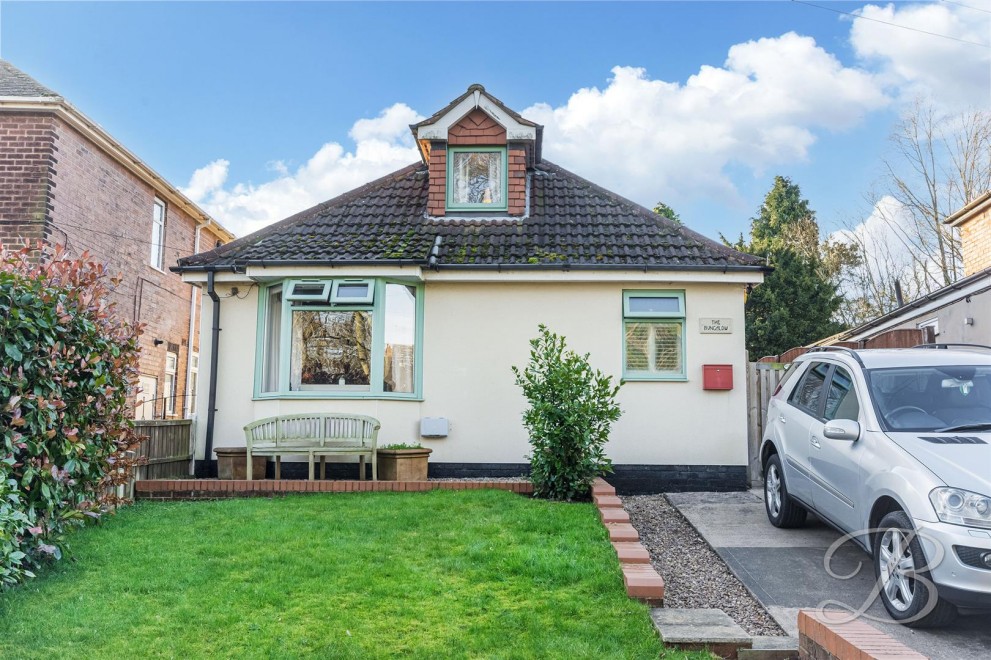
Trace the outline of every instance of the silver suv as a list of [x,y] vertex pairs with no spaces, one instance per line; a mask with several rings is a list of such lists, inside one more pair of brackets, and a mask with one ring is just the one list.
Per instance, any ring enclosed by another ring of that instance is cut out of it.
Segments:
[[809,511],[850,537],[871,554],[883,604],[893,619],[914,627],[934,627],[950,623],[960,610],[991,610],[991,348],[938,344],[906,349],[881,350],[819,349],[798,357],[770,400],[761,451],[767,516],[775,527],[801,527]]

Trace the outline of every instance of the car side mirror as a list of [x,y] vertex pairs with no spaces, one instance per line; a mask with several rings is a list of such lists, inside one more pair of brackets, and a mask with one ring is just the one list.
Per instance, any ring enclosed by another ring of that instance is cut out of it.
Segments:
[[861,433],[860,425],[857,421],[845,419],[830,420],[826,422],[823,431],[823,436],[830,439],[848,441],[852,442],[858,440]]

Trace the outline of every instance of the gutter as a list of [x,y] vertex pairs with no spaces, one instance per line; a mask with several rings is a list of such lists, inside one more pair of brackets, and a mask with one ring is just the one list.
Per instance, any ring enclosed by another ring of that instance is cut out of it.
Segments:
[[213,303],[212,311],[210,374],[208,404],[203,465],[201,469],[195,471],[199,474],[205,472],[205,476],[215,476],[212,461],[215,425],[216,399],[218,376],[220,324],[220,299],[215,290],[214,285],[215,273],[212,271],[208,273],[207,286],[207,293]]
[[427,260],[296,260],[246,261],[224,266],[181,266],[170,268],[175,272],[244,272],[245,267],[284,267],[288,266],[315,267],[360,266],[370,267],[379,266],[427,266],[434,270],[517,271],[644,271],[702,271],[731,272],[773,272],[773,267],[761,265],[728,265],[720,266],[686,265],[624,264],[584,264],[556,263],[534,264],[519,263],[453,264],[442,264],[437,262],[435,251],[439,251],[439,246],[436,241]]

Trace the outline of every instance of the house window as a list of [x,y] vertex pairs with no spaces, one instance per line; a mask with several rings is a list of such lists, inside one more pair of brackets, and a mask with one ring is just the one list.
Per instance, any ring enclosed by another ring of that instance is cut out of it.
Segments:
[[481,147],[461,148],[453,147],[448,150],[447,196],[447,209],[452,210],[507,210],[507,164],[506,149],[501,147]]
[[[422,288],[415,284],[369,279],[357,280],[294,280],[270,286],[260,296],[259,336],[256,397],[414,398],[419,390],[418,353],[422,311]],[[328,295],[310,298],[306,295],[319,288]],[[305,291],[296,286],[298,282],[306,282]],[[293,292],[283,300],[282,290]]]
[[165,414],[173,417],[176,413],[176,395],[178,355],[172,352],[166,352],[166,361],[163,398]]
[[152,225],[150,261],[150,265],[160,270],[164,269],[165,228],[166,218],[166,208],[164,202],[156,198],[153,203]]
[[198,353],[192,353],[190,360],[190,380],[188,390],[188,401],[187,408],[189,417],[195,415],[196,411],[196,401],[198,385],[198,377],[199,357]]
[[684,291],[625,291],[624,296],[624,319],[623,374],[624,380],[684,380],[686,375],[685,364],[685,341],[684,334],[685,314]]
[[262,344],[263,350],[259,357],[262,367],[262,373],[260,385],[260,393],[273,393],[279,391],[280,363],[280,353],[282,349],[281,334],[282,326],[283,288],[282,284],[267,288],[264,302],[268,312],[262,331]]

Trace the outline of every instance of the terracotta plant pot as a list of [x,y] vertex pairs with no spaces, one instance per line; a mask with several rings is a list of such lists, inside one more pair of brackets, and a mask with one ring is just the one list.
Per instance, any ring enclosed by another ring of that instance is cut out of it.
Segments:
[[428,448],[417,448],[413,449],[377,449],[378,471],[378,480],[393,481],[427,481],[428,467],[428,460],[432,450]]

